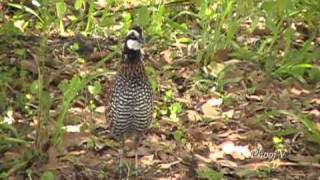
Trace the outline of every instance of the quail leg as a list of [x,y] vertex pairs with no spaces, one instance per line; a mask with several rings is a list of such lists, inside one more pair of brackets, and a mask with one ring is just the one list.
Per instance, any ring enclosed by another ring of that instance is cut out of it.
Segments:
[[140,141],[140,136],[141,135],[137,134],[134,139],[134,145],[135,161],[135,175],[137,176],[139,172],[138,155],[138,149]]
[[119,156],[119,179],[122,179],[124,177],[123,170],[124,167],[123,164],[124,148],[124,137],[121,137],[120,143]]

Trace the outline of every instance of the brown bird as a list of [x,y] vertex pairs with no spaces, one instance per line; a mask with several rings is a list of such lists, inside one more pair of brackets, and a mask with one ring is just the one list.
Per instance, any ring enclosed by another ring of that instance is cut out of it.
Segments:
[[124,150],[124,140],[129,137],[133,137],[135,156],[135,170],[138,171],[138,148],[141,137],[147,130],[151,123],[153,107],[153,102],[151,86],[146,75],[143,63],[141,57],[141,49],[143,37],[142,36],[142,31],[140,27],[135,26],[129,30],[124,45],[122,53],[122,59],[120,64],[120,68],[116,76],[112,86],[110,95],[109,106],[106,111],[106,115],[110,122],[110,126],[109,127],[113,136],[120,142],[119,159],[119,176],[122,177],[123,160]]

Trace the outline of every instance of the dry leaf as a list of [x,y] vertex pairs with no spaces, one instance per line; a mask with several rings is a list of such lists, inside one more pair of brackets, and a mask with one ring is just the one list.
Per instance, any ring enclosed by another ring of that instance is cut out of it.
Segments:
[[251,96],[247,95],[246,98],[249,100],[255,101],[259,102],[263,100],[263,96],[253,95],[249,95]]
[[213,119],[217,119],[221,118],[221,113],[218,108],[214,107],[208,103],[204,103],[201,107],[201,111],[203,112],[205,118],[206,117]]
[[96,108],[95,111],[96,112],[100,113],[104,113],[105,111],[105,106],[100,106]]
[[302,91],[294,87],[290,89],[290,92],[293,94],[298,96],[302,94]]
[[201,118],[200,114],[196,111],[192,110],[188,110],[187,113],[187,115],[188,119],[192,121],[192,122],[196,122],[201,120]]
[[212,161],[216,161],[218,159],[222,159],[224,156],[224,152],[222,151],[216,151],[218,152],[214,152],[209,154],[209,157]]
[[68,125],[63,128],[67,131],[66,132],[76,133],[81,131],[80,130],[82,125],[82,124],[77,124],[79,125]]
[[192,139],[198,142],[206,139],[206,138],[202,131],[198,128],[189,128],[188,131],[188,133]]
[[226,111],[222,113],[225,117],[230,118],[230,119],[234,117],[233,116],[235,112],[236,111],[232,109],[227,111]]
[[170,163],[160,164],[160,168],[163,169],[167,169],[171,168],[171,166],[175,165],[181,162],[182,161],[178,160]]
[[167,49],[168,50],[165,50],[160,53],[161,57],[161,61],[162,60],[168,64],[172,64],[171,51]]
[[222,150],[225,154],[232,154],[235,150],[235,146],[233,142],[229,141],[228,141],[226,142],[225,142],[222,144],[220,146]]
[[217,107],[221,105],[222,103],[223,102],[221,98],[212,98],[206,102],[208,103],[212,106],[216,106]]
[[232,155],[233,158],[236,159],[244,160],[244,159],[252,157],[251,156],[251,152],[248,147],[249,146],[235,146],[235,150],[233,154]]
[[220,160],[216,163],[218,163],[222,166],[224,167],[228,167],[233,169],[238,167],[237,163],[234,162],[229,160]]
[[140,160],[141,164],[148,166],[148,165],[152,165],[153,163],[154,155],[152,154],[153,155],[149,155],[143,156]]

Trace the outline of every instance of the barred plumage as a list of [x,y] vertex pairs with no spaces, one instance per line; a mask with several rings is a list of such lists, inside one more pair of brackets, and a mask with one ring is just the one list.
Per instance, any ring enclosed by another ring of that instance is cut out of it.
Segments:
[[[120,71],[114,83],[112,93],[111,108],[110,106],[109,118],[111,122],[110,127],[113,135],[118,138],[127,134],[136,133],[141,133],[145,131],[149,126],[151,122],[152,110],[152,96],[150,86],[147,78],[144,73],[139,75],[134,72],[135,76],[127,76],[130,74],[124,73]],[[138,65],[138,68],[143,68],[142,65],[131,64],[133,65],[122,66],[122,71],[135,71]]]
[[120,178],[122,170],[121,172],[123,154],[124,138],[131,135],[134,135],[135,154],[135,161],[136,171],[138,168],[138,154],[137,150],[140,138],[150,125],[152,117],[153,101],[151,87],[145,72],[143,63],[141,59],[141,54],[140,50],[142,41],[142,33],[140,27],[134,27],[129,32],[125,41],[120,69],[113,83],[112,89],[110,94],[109,107],[106,112],[107,114],[107,118],[110,122],[110,127],[112,135],[121,142],[120,157]]

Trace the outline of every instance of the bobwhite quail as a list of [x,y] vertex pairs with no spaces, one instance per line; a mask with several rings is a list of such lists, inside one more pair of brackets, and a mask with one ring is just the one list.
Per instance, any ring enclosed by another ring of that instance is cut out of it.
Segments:
[[142,32],[141,28],[136,26],[130,29],[126,37],[122,53],[122,59],[120,63],[120,67],[112,84],[109,100],[109,107],[106,111],[107,119],[109,120],[111,133],[120,143],[119,158],[119,166],[120,171],[119,174],[121,179],[123,165],[124,143],[125,138],[133,137],[135,156],[135,165],[136,173],[138,170],[138,148],[141,137],[146,131],[150,125],[152,117],[153,104],[152,91],[146,74],[141,56],[142,36]]

